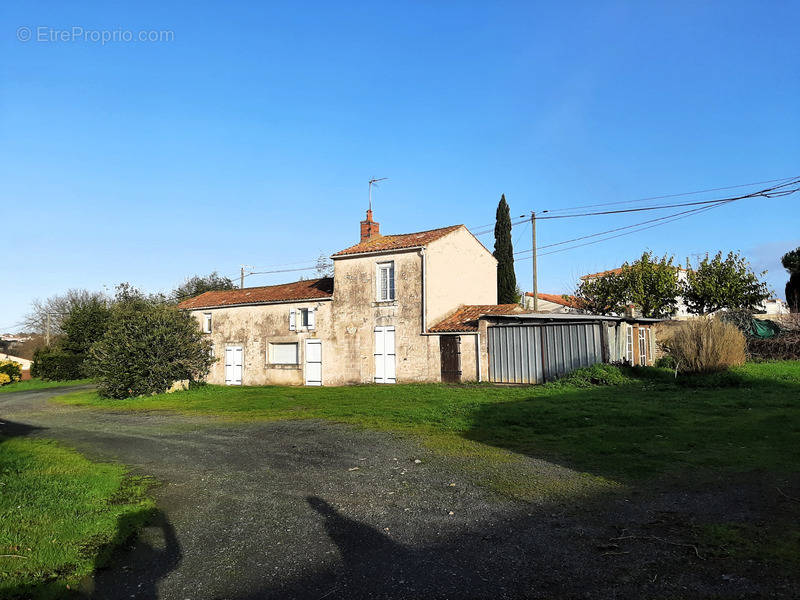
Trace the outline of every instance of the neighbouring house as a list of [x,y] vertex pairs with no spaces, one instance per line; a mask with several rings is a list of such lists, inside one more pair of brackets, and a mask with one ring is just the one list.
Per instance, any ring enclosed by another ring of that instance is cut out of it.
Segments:
[[32,363],[32,361],[27,359],[11,355],[4,353],[0,353],[0,361],[10,360],[19,364],[21,368],[22,376],[22,380],[27,380],[31,379],[30,371]]
[[[552,294],[538,293],[538,312],[543,313],[576,313],[580,312],[579,299],[573,295],[559,294]],[[534,308],[534,294],[531,292],[526,292],[523,298],[523,302],[524,308],[532,311]]]
[[[338,385],[363,383],[505,381],[499,370],[490,368],[490,339],[496,338],[495,328],[509,331],[507,319],[527,314],[519,304],[497,305],[497,260],[462,224],[401,235],[382,235],[370,209],[360,227],[360,242],[333,255],[333,277],[225,291],[210,291],[180,303],[179,308],[190,311],[210,339],[213,354],[218,357],[206,380],[219,385]],[[620,360],[616,344],[599,329],[601,321],[621,323],[623,319],[599,317],[581,323],[527,320],[520,324],[554,340],[536,348],[516,348],[531,363],[541,362],[541,353],[559,353],[559,368],[547,370],[525,382],[543,381],[570,369],[605,360]],[[587,336],[597,336],[591,351],[586,351]],[[651,354],[644,352],[642,363],[652,361]],[[631,344],[630,363],[637,359]]]

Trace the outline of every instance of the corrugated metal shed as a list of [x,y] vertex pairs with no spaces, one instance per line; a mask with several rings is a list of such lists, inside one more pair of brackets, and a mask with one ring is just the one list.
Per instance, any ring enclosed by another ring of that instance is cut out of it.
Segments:
[[491,382],[506,383],[539,383],[554,379],[575,369],[603,362],[605,354],[604,350],[603,327],[599,321],[590,322],[586,319],[576,319],[577,322],[530,324],[497,324],[488,327],[489,377]]

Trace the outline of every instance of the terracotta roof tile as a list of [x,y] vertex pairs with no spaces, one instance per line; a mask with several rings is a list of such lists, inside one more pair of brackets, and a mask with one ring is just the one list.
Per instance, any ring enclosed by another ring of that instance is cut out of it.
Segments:
[[455,332],[478,331],[477,321],[482,315],[526,313],[518,304],[501,304],[499,305],[463,305],[451,315],[429,328],[429,332],[434,333]]
[[304,280],[286,284],[219,291],[210,291],[184,301],[177,306],[181,309],[190,309],[207,308],[246,304],[255,304],[271,302],[283,302],[331,298],[333,293],[333,278],[327,278]]
[[[539,293],[538,295],[538,299],[573,308],[580,308],[580,300],[576,296],[570,295],[549,294]],[[526,292],[526,296],[533,297],[533,292]]]
[[338,252],[332,256],[336,257],[354,254],[384,251],[424,246],[464,226],[462,225],[455,225],[447,227],[414,233],[391,235],[379,235]]

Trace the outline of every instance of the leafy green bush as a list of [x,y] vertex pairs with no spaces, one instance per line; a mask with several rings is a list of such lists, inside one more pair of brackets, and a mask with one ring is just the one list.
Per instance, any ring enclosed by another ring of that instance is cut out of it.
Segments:
[[671,355],[667,354],[658,358],[654,363],[654,366],[658,368],[664,368],[674,370],[676,365],[676,361]]
[[0,373],[8,375],[10,382],[20,381],[22,376],[22,372],[21,365],[15,361],[9,360],[0,361]]
[[85,377],[85,366],[86,356],[73,354],[59,349],[52,349],[46,348],[37,350],[34,354],[33,364],[31,370],[31,375],[45,380],[62,381],[78,379]]
[[205,340],[196,320],[187,313],[169,306],[138,297],[131,297],[121,301],[113,307],[109,328],[101,340],[93,345],[91,352],[92,373],[99,379],[98,392],[105,397],[120,398],[166,392],[175,381],[200,379],[205,376],[214,360],[210,355],[210,342]]
[[630,382],[630,379],[622,372],[618,366],[607,364],[597,364],[592,366],[580,368],[565,375],[550,384],[551,385],[585,388],[596,386],[607,386],[622,385]]

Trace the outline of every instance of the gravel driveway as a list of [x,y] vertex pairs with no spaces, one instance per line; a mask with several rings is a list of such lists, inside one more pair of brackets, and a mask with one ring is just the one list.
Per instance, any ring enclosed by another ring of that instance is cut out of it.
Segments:
[[729,490],[713,492],[664,489],[652,494],[631,493],[560,504],[525,505],[498,497],[407,437],[312,421],[232,425],[209,419],[154,413],[102,412],[47,403],[63,389],[11,393],[0,397],[0,432],[54,438],[69,443],[93,459],[121,462],[162,482],[154,491],[161,514],[130,548],[120,551],[110,566],[84,585],[89,598],[232,599],[283,598],[581,598],[792,597],[796,581],[789,575],[740,561],[732,574],[730,562],[698,557],[691,548],[650,539],[680,540],[688,520],[709,518],[735,504],[744,517],[755,517],[776,507],[750,505],[759,490],[744,491],[739,499]]

